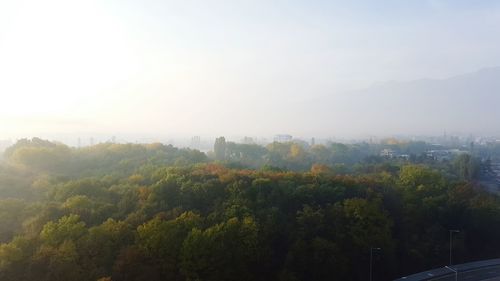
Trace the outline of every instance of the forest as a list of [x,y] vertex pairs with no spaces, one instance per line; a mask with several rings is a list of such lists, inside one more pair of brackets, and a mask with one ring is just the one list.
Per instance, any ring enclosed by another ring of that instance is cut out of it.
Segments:
[[[344,144],[271,143],[266,146],[228,142],[222,137],[216,140],[212,153],[156,143],[148,144],[127,144],[105,143],[79,148],[37,138],[20,140],[5,151],[0,166],[0,280],[90,280],[95,281],[172,280],[185,281],[262,280],[300,281],[311,280],[368,280],[371,248],[381,248],[373,253],[373,280],[387,280],[448,264],[450,228],[460,230],[453,238],[453,261],[457,263],[499,257],[500,250],[500,198],[482,189],[478,179],[487,162],[472,154],[461,154],[450,160],[438,161],[425,156],[431,145],[423,142],[390,143],[385,145],[364,143]],[[404,158],[384,158],[379,155],[379,150],[388,147],[409,156]]]

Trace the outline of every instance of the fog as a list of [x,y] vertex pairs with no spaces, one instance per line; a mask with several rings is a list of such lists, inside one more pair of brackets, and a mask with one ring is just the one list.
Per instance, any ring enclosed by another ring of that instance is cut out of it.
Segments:
[[[479,70],[500,65],[500,40],[496,33],[500,28],[500,5],[491,1],[358,1],[349,4],[338,1],[183,1],[0,1],[0,139],[27,136],[44,136],[61,138],[125,136],[130,139],[230,135],[272,136],[279,133],[319,137],[404,134],[436,134],[446,130],[467,133],[498,134],[489,121],[494,117],[490,105],[498,90],[498,83],[491,83],[479,90],[472,87],[461,88],[459,80],[452,78],[463,74],[480,75]],[[419,86],[415,80],[446,81],[449,91],[438,98],[440,105],[417,110],[429,100],[429,88]],[[374,95],[389,81],[404,86],[384,92],[382,97]],[[400,108],[405,102],[412,111],[394,110],[389,115],[387,109]],[[446,121],[439,114],[448,101]],[[460,88],[460,98],[454,100],[452,92]],[[473,118],[464,117],[466,107]],[[411,96],[407,100],[395,94]],[[489,108],[481,117],[482,107]]]

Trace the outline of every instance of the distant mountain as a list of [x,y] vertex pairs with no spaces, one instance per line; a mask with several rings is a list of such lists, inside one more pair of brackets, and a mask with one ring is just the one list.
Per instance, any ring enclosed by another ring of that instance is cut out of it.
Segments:
[[405,133],[416,134],[439,133],[445,130],[452,132],[496,134],[500,132],[500,67],[482,69],[477,72],[462,75],[440,80],[434,79],[427,79],[405,82],[390,82],[346,94],[332,96],[316,103],[318,112],[322,111],[322,117],[332,120],[333,130],[337,127],[341,130],[354,130],[359,133],[365,131],[372,134],[386,134]]

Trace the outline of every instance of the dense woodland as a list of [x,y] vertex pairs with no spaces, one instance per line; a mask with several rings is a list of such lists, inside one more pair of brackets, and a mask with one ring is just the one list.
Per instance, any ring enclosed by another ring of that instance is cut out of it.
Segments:
[[454,261],[458,262],[500,257],[500,201],[497,196],[483,191],[475,179],[484,164],[474,156],[463,154],[450,161],[436,161],[425,156],[430,144],[419,142],[385,144],[391,148],[411,156],[407,159],[386,159],[377,155],[382,146],[364,143],[350,145],[334,143],[313,146],[299,142],[275,143],[264,146],[226,142],[222,137],[217,140],[212,154],[160,144],[103,144],[82,148],[71,148],[64,145],[35,138],[31,140],[21,140],[5,151],[0,171],[0,280],[211,280],[368,280],[370,247],[381,247],[374,254],[374,280],[385,280],[448,264],[449,229],[461,230],[454,237]]

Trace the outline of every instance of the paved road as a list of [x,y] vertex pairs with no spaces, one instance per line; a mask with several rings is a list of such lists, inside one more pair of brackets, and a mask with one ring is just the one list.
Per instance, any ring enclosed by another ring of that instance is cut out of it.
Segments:
[[435,281],[456,281],[454,280],[463,281],[473,281],[496,280],[500,280],[500,266],[492,267],[472,270],[465,272],[459,272],[456,280],[455,273],[451,273],[451,275],[434,279],[429,279]]
[[398,279],[395,281],[455,281],[453,280],[462,281],[500,281],[500,259],[493,259],[491,260],[486,260],[456,265],[449,267],[438,268],[404,277]]

